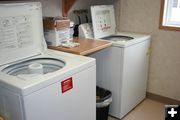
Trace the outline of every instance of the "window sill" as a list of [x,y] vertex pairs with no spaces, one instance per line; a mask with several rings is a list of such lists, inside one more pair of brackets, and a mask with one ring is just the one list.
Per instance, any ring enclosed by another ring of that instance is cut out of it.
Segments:
[[171,30],[174,31],[172,30],[176,31],[180,31],[180,27],[176,27],[168,26],[159,26],[159,29],[166,30]]

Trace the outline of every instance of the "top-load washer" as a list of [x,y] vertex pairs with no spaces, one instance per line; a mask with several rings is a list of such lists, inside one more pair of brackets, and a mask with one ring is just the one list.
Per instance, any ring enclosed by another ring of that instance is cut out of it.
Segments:
[[[149,53],[150,39],[149,35],[138,34],[125,32],[116,32],[116,26],[115,22],[114,9],[113,5],[100,5],[91,7],[92,25],[87,23],[79,26],[80,32],[80,36],[83,37],[91,38],[93,33],[96,40],[107,40],[113,43],[112,47],[104,49],[95,53],[91,54],[90,57],[96,58],[97,72],[97,85],[106,89],[110,90],[112,93],[112,102],[110,106],[110,110],[109,112],[111,115],[120,119],[122,118],[138,104],[145,98],[146,94],[146,87],[148,76]],[[92,27],[94,32],[87,32],[91,29]]]
[[17,2],[19,3],[1,3],[0,6],[0,73],[0,116],[7,120],[81,120],[96,120],[96,102],[95,98],[96,94],[96,69],[95,60],[91,58],[75,55],[47,49],[43,34],[41,6],[40,2],[33,2],[23,3]]

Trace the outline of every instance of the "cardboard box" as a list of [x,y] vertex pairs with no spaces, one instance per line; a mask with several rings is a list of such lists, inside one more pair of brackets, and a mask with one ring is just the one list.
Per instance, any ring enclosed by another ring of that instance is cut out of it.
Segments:
[[45,17],[43,20],[43,25],[45,30],[59,30],[67,28],[70,28],[70,21],[71,20],[62,18],[54,17]]
[[46,17],[43,19],[44,33],[44,34],[47,44],[53,46],[57,46],[61,45],[62,42],[65,42],[70,40],[70,21],[71,20],[62,18],[54,17]]

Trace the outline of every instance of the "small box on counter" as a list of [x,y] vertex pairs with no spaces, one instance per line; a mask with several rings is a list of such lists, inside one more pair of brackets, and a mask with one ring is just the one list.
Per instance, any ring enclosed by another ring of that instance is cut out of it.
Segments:
[[47,17],[43,18],[43,23],[44,29],[59,30],[66,28],[69,28],[70,26],[70,19],[57,17]]
[[44,33],[45,38],[48,45],[54,46],[58,46],[62,44],[61,43],[65,42],[70,40],[70,29],[68,28],[64,28],[66,29],[58,30],[45,30]]
[[43,19],[44,33],[47,44],[53,46],[57,46],[61,45],[62,42],[66,42],[71,40],[70,33],[70,21],[69,19],[65,19],[57,17],[46,17]]

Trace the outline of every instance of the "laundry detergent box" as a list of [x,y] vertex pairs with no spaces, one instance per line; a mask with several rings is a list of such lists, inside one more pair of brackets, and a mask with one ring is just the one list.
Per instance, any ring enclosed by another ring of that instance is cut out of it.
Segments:
[[58,46],[62,44],[61,43],[65,42],[70,40],[70,28],[64,28],[66,29],[58,30],[45,30],[44,33],[45,38],[48,45],[54,46]]
[[44,34],[47,44],[53,46],[57,46],[61,45],[62,42],[65,42],[70,40],[70,20],[65,18],[55,17],[46,17],[43,19],[44,33]]

